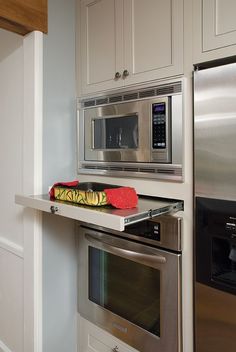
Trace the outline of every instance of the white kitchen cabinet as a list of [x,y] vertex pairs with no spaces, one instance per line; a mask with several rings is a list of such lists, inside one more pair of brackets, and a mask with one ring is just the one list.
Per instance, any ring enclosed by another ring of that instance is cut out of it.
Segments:
[[216,59],[234,55],[236,54],[236,22],[235,18],[236,10],[236,0],[194,0],[194,5],[193,9],[194,17],[194,61],[197,62]]
[[122,342],[118,339],[101,329],[88,321],[80,317],[79,322],[79,345],[78,352],[139,352],[133,348]]
[[122,22],[123,0],[87,0],[81,2],[81,25],[80,29],[81,33],[81,48],[78,60],[81,60],[81,76],[82,92],[85,93],[102,90],[110,88],[115,88],[120,86],[120,80],[115,78],[115,74],[121,72],[123,65],[122,36]]
[[80,11],[81,24],[80,29],[80,48],[78,58],[78,65],[81,64],[79,79],[81,83],[81,95],[124,86],[172,76],[183,73],[183,0],[82,0]]

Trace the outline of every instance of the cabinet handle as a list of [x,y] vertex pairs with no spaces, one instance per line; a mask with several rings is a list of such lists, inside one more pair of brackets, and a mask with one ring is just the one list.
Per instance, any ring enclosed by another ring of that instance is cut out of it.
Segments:
[[123,78],[127,78],[125,77],[129,76],[129,71],[127,69],[123,71]]
[[121,76],[120,72],[116,72],[115,75],[115,79],[117,79],[121,78]]
[[59,211],[59,208],[56,206],[51,206],[50,209],[51,213],[54,214]]
[[118,346],[115,346],[112,350],[112,352],[119,352],[119,350]]

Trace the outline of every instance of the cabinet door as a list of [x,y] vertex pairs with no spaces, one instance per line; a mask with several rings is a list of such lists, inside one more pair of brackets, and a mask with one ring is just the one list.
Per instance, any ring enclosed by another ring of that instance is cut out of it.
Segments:
[[203,28],[203,52],[206,51],[229,46],[235,44],[236,44],[236,21],[235,17],[236,13],[236,0],[202,0],[202,22]]
[[82,94],[90,93],[107,89],[118,87],[123,85],[123,80],[121,77],[116,79],[115,76],[116,72],[121,73],[123,66],[123,0],[87,0],[81,2],[81,56],[81,64]]
[[183,73],[183,0],[150,0],[146,1],[140,0],[125,0],[124,5],[124,37],[125,69],[129,70],[129,75],[125,80],[126,84],[136,83],[170,76]]

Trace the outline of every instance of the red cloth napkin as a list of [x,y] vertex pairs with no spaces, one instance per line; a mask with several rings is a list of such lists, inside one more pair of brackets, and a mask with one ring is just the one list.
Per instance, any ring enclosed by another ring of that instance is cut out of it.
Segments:
[[104,191],[106,194],[108,203],[115,207],[120,209],[124,209],[135,208],[137,205],[138,201],[138,197],[134,188],[128,187],[119,187],[121,188],[105,189]]
[[52,199],[55,199],[54,191],[54,187],[59,186],[63,186],[74,187],[78,186],[79,182],[78,180],[74,180],[76,181],[66,182],[59,182],[54,184],[51,188],[49,192],[50,198],[50,199],[54,200]]

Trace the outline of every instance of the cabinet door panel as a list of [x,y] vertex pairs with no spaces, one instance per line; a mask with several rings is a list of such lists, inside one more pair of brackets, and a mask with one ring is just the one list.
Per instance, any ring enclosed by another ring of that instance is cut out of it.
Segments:
[[236,10],[236,0],[210,0],[206,1],[202,0],[203,26],[203,51],[213,50],[219,48],[226,47],[231,45],[236,44],[236,22],[235,18]]
[[124,20],[125,32],[124,42],[125,40],[125,61],[131,74],[127,79],[127,83],[135,83],[139,81],[143,81],[162,77],[166,77],[175,74],[182,73],[183,49],[183,5],[182,0],[149,0],[144,2],[143,0],[129,0],[125,2]]
[[171,41],[172,37],[171,30],[171,0],[149,0],[149,6],[146,6],[142,0],[132,0],[132,15],[133,49],[132,47],[134,60],[133,65],[133,73],[143,72],[155,69],[157,67],[161,68],[172,64],[172,58],[171,54],[172,48]]
[[81,30],[82,36],[81,40],[82,44],[82,67],[81,71],[82,79],[82,92],[85,93],[115,87],[123,84],[122,79],[116,80],[114,79],[116,71],[122,71],[123,62],[122,47],[122,42],[120,42],[122,35],[122,21],[119,17],[123,7],[121,2],[117,0],[92,0],[88,1],[82,2],[81,15]]

